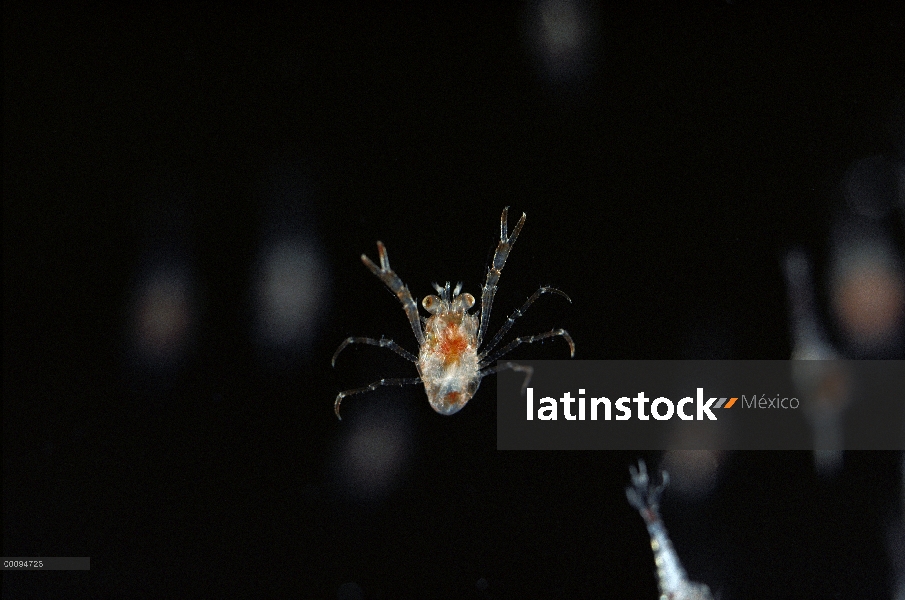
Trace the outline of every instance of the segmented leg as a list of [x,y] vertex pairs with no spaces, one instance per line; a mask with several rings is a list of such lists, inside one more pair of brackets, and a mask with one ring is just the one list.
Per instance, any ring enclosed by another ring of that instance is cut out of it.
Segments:
[[480,327],[477,339],[479,348],[487,329],[492,306],[502,269],[527,217],[524,212],[511,235],[508,237],[508,207],[504,207],[501,217],[501,236],[491,264],[488,268],[484,286],[482,290]]
[[525,336],[517,338],[498,351],[494,352],[492,356],[482,359],[479,365],[479,369],[485,367],[523,343],[533,343],[540,340],[552,337],[562,337],[566,340],[570,347],[570,356],[574,357],[575,346],[573,341],[567,331],[563,329],[556,329],[548,332],[531,336]]
[[390,349],[411,362],[416,363],[417,357],[400,346],[392,340],[382,337],[379,340],[371,338],[361,337],[349,337],[341,343],[331,359],[331,366],[335,366],[335,360],[343,349],[351,344],[366,344]]
[[[649,510],[656,512],[659,506],[659,500],[669,481],[668,472],[661,471],[661,482],[658,486],[652,484],[647,472],[646,465],[643,460],[639,460],[638,469],[633,466],[629,467],[631,477],[632,487],[626,488],[626,493],[629,503],[644,516],[644,511]],[[649,520],[645,516],[645,521]]]
[[421,322],[416,303],[407,287],[391,268],[385,247],[381,241],[377,242],[380,264],[380,268],[364,254],[361,255],[361,260],[369,270],[382,280],[387,287],[397,296],[402,304],[410,323],[415,336],[420,346],[424,341],[424,337]]
[[342,399],[349,396],[372,391],[379,387],[394,385],[399,386],[423,383],[420,377],[413,378],[404,378],[382,379],[365,387],[346,391],[338,394],[335,401],[335,413],[337,418],[341,420],[339,410]]
[[571,299],[563,292],[557,289],[550,287],[541,287],[526,301],[522,307],[514,311],[505,324],[500,329],[489,344],[483,350],[478,359],[481,360],[495,348],[505,334],[509,331],[516,319],[520,318],[539,296],[545,293],[554,293],[562,296],[571,303]]
[[505,362],[483,370],[479,374],[479,378],[482,379],[488,375],[497,373],[504,370],[511,370],[524,373],[525,377],[522,386],[522,392],[524,395],[533,373],[533,367],[511,362]]

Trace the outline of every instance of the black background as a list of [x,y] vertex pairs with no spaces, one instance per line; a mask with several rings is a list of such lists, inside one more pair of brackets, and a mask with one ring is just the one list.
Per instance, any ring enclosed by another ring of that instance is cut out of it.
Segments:
[[[492,329],[542,283],[565,289],[574,304],[544,296],[514,328],[520,335],[565,326],[575,338],[578,359],[787,358],[791,349],[779,258],[791,244],[803,244],[821,257],[839,182],[853,160],[901,151],[905,28],[895,9],[762,9],[755,3],[707,3],[678,9],[588,10],[585,21],[593,32],[573,79],[551,79],[532,39],[536,7],[307,11],[214,7],[189,12],[158,8],[110,10],[4,7],[3,258],[3,552],[5,556],[91,556],[91,572],[4,573],[3,598],[192,596],[548,598],[656,598],[653,562],[641,519],[627,505],[623,491],[635,454],[496,452],[493,379],[460,414],[443,418],[429,409],[422,389],[389,389],[346,400],[342,423],[331,412],[335,393],[386,376],[414,376],[413,368],[391,353],[368,347],[348,349],[332,370],[329,357],[346,335],[390,336],[412,351],[415,343],[398,303],[358,261],[362,251],[376,259],[375,240],[386,242],[395,268],[419,299],[434,281],[460,281],[476,296],[496,242],[501,207],[529,216],[502,277]],[[663,514],[688,570],[725,598],[888,598],[894,582],[884,532],[899,513],[899,455],[850,453],[836,479],[818,479],[809,453],[728,455],[716,491],[698,503],[667,496]],[[320,306],[311,342],[288,353],[262,354],[253,341],[249,298],[254,260],[272,219],[269,206],[312,239],[324,263]],[[126,315],[142,262],[161,240],[176,240],[199,292],[194,340],[183,361],[162,379],[145,374],[129,359]],[[387,489],[363,497],[345,484],[341,448],[371,422],[387,428],[408,449]],[[563,343],[552,341],[516,352],[528,358],[564,358]]]

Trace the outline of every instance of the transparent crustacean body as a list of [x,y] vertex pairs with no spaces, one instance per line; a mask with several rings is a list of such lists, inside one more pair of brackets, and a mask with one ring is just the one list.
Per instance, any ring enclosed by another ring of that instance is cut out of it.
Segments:
[[335,401],[335,411],[338,418],[340,403],[344,397],[374,390],[381,386],[423,383],[430,404],[439,414],[450,415],[456,413],[473,397],[484,377],[504,369],[520,371],[530,377],[530,368],[510,362],[490,365],[522,343],[531,343],[551,337],[562,337],[570,346],[570,355],[574,357],[574,344],[569,334],[562,328],[535,335],[519,337],[499,349],[495,349],[513,324],[539,296],[545,293],[557,294],[572,302],[564,292],[551,287],[540,287],[506,322],[487,344],[483,344],[500,275],[513,245],[526,220],[524,212],[510,236],[508,232],[508,206],[501,214],[501,235],[492,261],[488,268],[481,296],[480,314],[472,314],[468,312],[475,304],[475,297],[462,291],[461,282],[452,289],[448,281],[444,286],[433,284],[437,294],[425,297],[421,304],[431,316],[422,317],[408,288],[391,268],[385,246],[378,240],[379,266],[363,254],[360,260],[400,299],[418,344],[418,356],[410,353],[392,340],[385,338],[350,337],[342,342],[332,359],[332,365],[341,351],[350,344],[367,344],[390,349],[416,365],[419,376],[410,378],[382,379],[367,386],[339,393]]
[[659,499],[669,480],[667,472],[661,472],[661,484],[654,484],[648,476],[645,463],[641,459],[637,469],[630,467],[632,485],[626,488],[626,494],[629,502],[641,515],[645,522],[650,538],[656,566],[660,600],[714,600],[708,585],[690,581],[671,542],[659,512]]
[[435,287],[441,296],[427,296],[421,304],[433,315],[424,322],[424,341],[421,345],[417,365],[429,401],[434,409],[441,414],[454,414],[476,393],[481,377],[481,366],[477,351],[478,317],[467,312],[474,304],[475,300],[471,294],[459,294],[461,287],[457,285],[451,297],[448,282],[445,288]]

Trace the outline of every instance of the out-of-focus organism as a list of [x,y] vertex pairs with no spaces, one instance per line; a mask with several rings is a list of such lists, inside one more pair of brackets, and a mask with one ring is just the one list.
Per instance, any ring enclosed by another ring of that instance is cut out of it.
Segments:
[[844,202],[833,218],[828,288],[830,304],[840,336],[840,344],[848,358],[901,358],[905,342],[905,270],[894,232],[899,227],[894,213],[905,195],[905,171],[901,162],[879,155],[854,161],[840,184]]
[[662,492],[669,480],[667,472],[661,472],[661,484],[654,484],[649,477],[643,460],[639,460],[638,468],[630,467],[631,481],[632,485],[626,488],[626,495],[630,504],[640,513],[645,522],[650,538],[656,566],[660,600],[714,600],[709,588],[704,584],[690,581],[671,542],[659,512],[659,502]]
[[356,502],[379,503],[393,492],[404,478],[411,461],[415,444],[411,413],[403,406],[384,398],[363,407],[360,416],[348,427],[344,427],[339,434],[333,454],[332,467],[338,491],[347,499]]
[[528,4],[526,16],[526,31],[531,50],[539,62],[545,79],[553,85],[565,84],[581,81],[592,69],[597,33],[596,19],[593,3],[582,0],[538,0]]
[[316,321],[322,306],[325,286],[324,277],[325,267],[324,262],[312,243],[302,236],[296,236],[275,240],[262,250],[256,265],[254,282],[255,324],[255,336],[258,343],[270,348],[284,350],[309,344],[314,333]]
[[842,462],[842,414],[849,405],[851,397],[848,373],[844,370],[841,358],[832,344],[828,340],[818,314],[813,287],[810,261],[803,251],[797,249],[788,253],[783,264],[788,291],[793,342],[792,357],[792,377],[799,394],[806,400],[803,405],[805,417],[809,420],[814,437],[815,467],[820,474],[826,476],[836,472]]
[[141,204],[142,211],[140,239],[141,252],[131,279],[126,318],[126,363],[130,371],[129,382],[147,391],[168,389],[192,353],[201,316],[202,295],[193,257],[191,203],[182,186],[166,180],[151,185]]
[[195,313],[194,284],[187,265],[179,258],[162,260],[145,268],[138,278],[133,294],[131,322],[131,345],[137,365],[148,372],[162,375],[167,374],[181,361],[190,342],[195,324]]
[[834,211],[826,287],[829,313],[835,326],[836,343],[831,343],[818,310],[810,260],[802,250],[794,250],[785,257],[784,268],[788,288],[793,344],[793,378],[799,393],[806,401],[803,406],[814,432],[815,464],[820,475],[833,475],[841,464],[843,441],[843,415],[855,396],[852,379],[839,358],[877,359],[902,357],[905,338],[905,270],[892,232],[896,227],[894,215],[902,172],[899,163],[880,155],[854,161],[841,182],[841,192],[844,202]]
[[841,241],[834,250],[830,278],[830,301],[842,337],[849,354],[854,358],[876,358],[893,357],[901,353],[905,323],[905,277],[900,260],[888,242],[877,232],[873,235]]
[[329,307],[330,272],[317,236],[317,217],[311,209],[314,192],[305,171],[298,165],[304,161],[293,159],[277,160],[261,180],[258,194],[261,212],[261,239],[252,268],[249,294],[251,334],[262,365],[271,370],[285,368],[307,354],[317,335],[322,317]]
[[530,377],[530,368],[512,363],[501,363],[494,367],[489,365],[522,343],[531,343],[551,337],[563,337],[569,345],[571,356],[574,356],[574,342],[564,329],[554,329],[545,333],[517,338],[498,350],[494,350],[512,325],[541,294],[555,293],[571,301],[565,293],[550,287],[540,287],[521,307],[515,311],[488,344],[481,350],[501,272],[526,218],[524,212],[512,233],[508,235],[508,206],[501,214],[501,235],[482,290],[480,316],[467,313],[475,305],[475,298],[469,293],[461,293],[462,282],[452,289],[448,281],[445,286],[432,284],[439,295],[428,295],[421,303],[431,316],[423,319],[419,314],[416,303],[407,287],[390,267],[387,252],[381,241],[377,242],[380,267],[362,253],[361,261],[400,299],[419,346],[417,357],[388,338],[350,337],[343,341],[333,356],[332,365],[345,346],[358,343],[388,348],[416,365],[420,377],[379,380],[365,387],[339,393],[335,401],[335,411],[338,418],[341,400],[348,396],[373,390],[381,386],[423,383],[431,406],[440,414],[450,415],[459,411],[476,392],[482,379],[502,369],[521,371]]

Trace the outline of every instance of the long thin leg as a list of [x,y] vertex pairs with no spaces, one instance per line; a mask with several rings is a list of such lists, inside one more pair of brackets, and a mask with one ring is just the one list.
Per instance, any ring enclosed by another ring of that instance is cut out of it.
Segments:
[[492,356],[484,359],[479,363],[479,368],[485,367],[523,343],[533,343],[540,340],[552,337],[562,337],[566,340],[570,347],[570,356],[574,357],[575,346],[573,341],[567,331],[563,329],[556,329],[548,332],[531,336],[525,336],[517,338],[498,351],[494,352]]
[[337,418],[341,420],[339,410],[342,399],[349,396],[372,391],[379,387],[393,385],[399,386],[417,384],[423,382],[419,376],[412,378],[382,379],[365,387],[355,389],[341,392],[337,396],[335,402],[335,413]]
[[366,344],[390,349],[411,362],[416,363],[418,358],[400,346],[392,340],[382,337],[379,340],[371,338],[361,337],[349,337],[341,343],[331,359],[331,366],[335,366],[335,360],[343,349],[351,344]]
[[489,323],[490,314],[498,283],[501,273],[509,254],[526,219],[525,212],[521,217],[511,235],[507,237],[508,229],[508,206],[502,210],[501,221],[501,236],[491,264],[488,268],[484,286],[482,290],[480,327],[477,339],[479,348]]
[[489,344],[483,350],[479,357],[480,360],[492,351],[512,326],[516,319],[520,318],[539,296],[545,293],[554,293],[562,296],[571,303],[571,299],[563,292],[557,289],[550,287],[541,287],[526,301],[522,307],[514,311],[505,324],[500,329]]
[[420,346],[424,341],[424,337],[421,322],[416,303],[407,287],[391,268],[385,247],[381,241],[377,242],[380,264],[380,268],[364,254],[361,255],[361,260],[368,269],[384,282],[387,287],[397,296],[402,304],[410,323],[415,336]]
[[523,394],[524,394],[531,379],[534,370],[531,366],[510,362],[504,362],[492,367],[486,368],[479,373],[481,379],[488,375],[496,373],[505,370],[511,370],[525,374],[521,390]]

